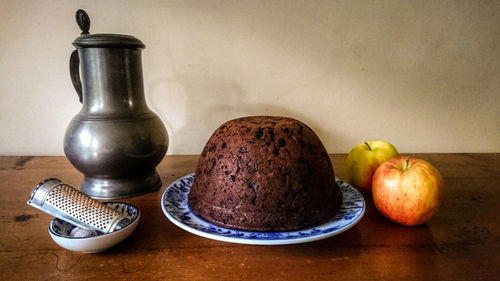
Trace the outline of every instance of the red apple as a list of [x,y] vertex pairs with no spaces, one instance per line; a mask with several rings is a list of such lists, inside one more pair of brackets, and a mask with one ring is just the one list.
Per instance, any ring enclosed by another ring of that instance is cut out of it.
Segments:
[[403,225],[412,226],[423,224],[430,220],[437,212],[444,198],[444,182],[440,173],[434,166],[423,160],[405,156],[401,156],[386,161],[379,166],[373,175],[372,184],[372,192],[375,205],[379,212],[391,220]]

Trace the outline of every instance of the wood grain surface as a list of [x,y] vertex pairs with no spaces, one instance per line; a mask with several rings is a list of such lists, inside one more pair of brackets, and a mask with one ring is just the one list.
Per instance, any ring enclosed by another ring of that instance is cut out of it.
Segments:
[[[157,168],[164,184],[159,190],[142,196],[119,200],[136,205],[142,211],[142,219],[136,231],[123,242],[107,251],[96,254],[84,254],[65,250],[53,242],[47,231],[50,216],[25,204],[36,183],[48,177],[56,177],[77,188],[84,177],[63,157],[0,157],[0,280],[7,280],[499,280],[500,268],[500,218],[500,154],[412,154],[433,163],[442,173],[447,187],[445,202],[435,218],[425,225],[417,227],[403,227],[388,221],[377,212],[369,194],[364,194],[367,205],[366,215],[358,225],[346,232],[324,240],[302,244],[279,246],[254,246],[233,244],[210,240],[186,232],[169,222],[161,211],[160,198],[167,186],[178,178],[194,171],[198,156],[167,156]],[[345,155],[331,155],[337,176],[344,176]]]

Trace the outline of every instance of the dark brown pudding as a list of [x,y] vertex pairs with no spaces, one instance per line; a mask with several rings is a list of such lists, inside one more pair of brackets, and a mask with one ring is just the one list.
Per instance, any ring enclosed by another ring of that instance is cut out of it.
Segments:
[[209,139],[199,159],[193,184],[190,191],[188,201],[193,211],[198,215],[216,225],[236,229],[256,231],[281,231],[294,230],[324,222],[333,217],[340,207],[342,196],[339,188],[335,181],[333,168],[329,156],[316,134],[304,123],[290,118],[261,116],[255,116],[231,120],[220,126]]

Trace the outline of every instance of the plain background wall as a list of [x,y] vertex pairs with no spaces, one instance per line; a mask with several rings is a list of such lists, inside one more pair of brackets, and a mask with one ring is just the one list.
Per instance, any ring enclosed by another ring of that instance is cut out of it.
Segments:
[[241,116],[262,114],[290,116],[305,122],[317,132],[330,153],[344,153],[365,140],[382,139],[390,141],[402,152],[500,152],[500,1],[300,1],[294,0],[272,1],[183,0],[101,1],[34,1],[0,0],[0,155],[63,155],[62,142],[66,126],[81,107],[70,81],[68,63],[73,41],[80,33],[73,16],[78,8],[86,10],[91,19],[91,33],[116,33],[133,35],[147,44],[142,56],[146,96],[149,106],[165,121],[170,137],[169,154],[198,154],[213,130],[226,120]]

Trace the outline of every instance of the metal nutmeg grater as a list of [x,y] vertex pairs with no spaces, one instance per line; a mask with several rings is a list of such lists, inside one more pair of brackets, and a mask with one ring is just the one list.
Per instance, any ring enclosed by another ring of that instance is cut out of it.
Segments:
[[45,212],[60,219],[84,229],[93,230],[103,233],[109,233],[121,229],[130,223],[130,220],[120,213],[93,199],[69,185],[63,183],[60,179],[48,178],[37,185],[33,190],[27,203],[29,205]]

